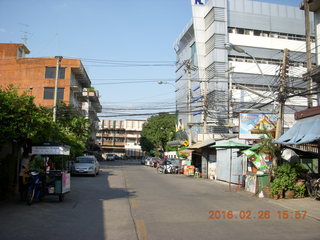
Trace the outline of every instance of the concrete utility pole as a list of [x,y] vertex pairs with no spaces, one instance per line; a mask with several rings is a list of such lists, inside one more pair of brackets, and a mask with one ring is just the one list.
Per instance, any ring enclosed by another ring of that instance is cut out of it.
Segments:
[[54,97],[53,115],[53,120],[55,123],[56,119],[57,105],[57,98],[58,86],[59,70],[60,64],[62,60],[63,57],[61,56],[56,56],[55,58],[57,59],[56,70],[55,80]]
[[232,74],[235,67],[233,67],[230,63],[230,67],[226,71],[228,74],[228,124],[229,134],[232,134],[233,132],[232,125],[233,127],[233,116],[232,99]]
[[[307,70],[309,73],[312,69],[312,63],[311,44],[311,35],[310,16],[309,0],[304,0],[305,21],[306,43],[306,48],[307,66]],[[308,86],[308,90],[311,94],[313,82],[312,84],[312,79],[309,75],[307,78]],[[307,98],[308,100],[308,108],[311,108],[313,105],[312,99],[312,95],[310,94],[309,93]]]
[[196,67],[192,66],[191,59],[187,59],[189,60],[185,60],[184,63],[185,67],[184,70],[187,74],[188,78],[188,87],[187,92],[188,90],[187,97],[187,107],[188,121],[187,125],[189,130],[188,139],[190,145],[192,141],[192,134],[191,130],[192,126],[191,106],[191,100],[192,96],[191,91],[191,71],[195,70],[195,68]]
[[284,49],[284,52],[282,65],[280,83],[280,87],[279,91],[278,100],[279,106],[277,123],[276,130],[275,139],[277,139],[281,136],[283,131],[284,113],[284,109],[286,98],[286,82],[288,66],[288,49]]

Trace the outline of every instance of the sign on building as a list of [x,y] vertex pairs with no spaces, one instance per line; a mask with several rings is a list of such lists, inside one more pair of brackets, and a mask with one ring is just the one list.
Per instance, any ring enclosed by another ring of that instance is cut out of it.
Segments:
[[192,4],[195,5],[203,5],[207,2],[204,2],[207,0],[192,0]]
[[276,125],[277,117],[275,114],[265,113],[240,113],[239,118],[239,139],[260,139],[267,132],[271,133],[273,137],[276,129]]

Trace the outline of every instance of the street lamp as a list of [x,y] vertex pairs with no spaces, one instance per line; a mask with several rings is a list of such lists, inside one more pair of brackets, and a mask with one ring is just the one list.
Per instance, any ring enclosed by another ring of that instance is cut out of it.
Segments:
[[167,81],[158,81],[158,84],[161,84],[159,85],[164,84],[168,84],[173,86],[174,87],[176,86],[174,84]]
[[[175,89],[175,93],[177,91],[176,87],[173,83],[166,81],[158,81],[157,83],[161,85],[164,84],[168,84],[174,87]],[[176,99],[175,103],[176,113],[176,117],[178,117],[178,116],[177,101]]]
[[254,56],[253,56],[246,51],[240,47],[236,45],[234,45],[230,43],[226,43],[225,46],[226,49],[229,50],[233,50],[239,53],[243,53],[247,55],[253,59],[259,70],[263,78],[264,78],[264,75],[261,69]]
[[238,46],[231,43],[225,43],[224,45],[227,50],[233,50],[239,53],[243,53],[252,58],[257,67],[258,68],[261,75],[265,83],[267,83],[267,85],[271,94],[272,94],[272,99],[275,100],[275,98],[270,86],[267,82],[265,78],[265,76],[256,59],[253,55],[250,54],[242,48]]

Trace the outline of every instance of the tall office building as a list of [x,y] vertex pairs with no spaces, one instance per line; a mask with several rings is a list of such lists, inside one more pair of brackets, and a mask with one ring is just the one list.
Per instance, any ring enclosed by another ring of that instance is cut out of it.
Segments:
[[[218,0],[200,1],[192,0],[192,19],[186,26],[174,44],[177,59],[176,80],[176,96],[179,125],[184,126],[192,144],[197,142],[200,135],[202,140],[207,136],[214,139],[232,133],[239,133],[239,112],[277,113],[281,75],[286,76],[285,87],[285,95],[297,95],[286,99],[284,127],[288,127],[294,123],[293,112],[306,108],[307,100],[304,94],[306,83],[301,77],[306,71],[305,36],[304,13],[297,7],[260,2],[252,0]],[[284,58],[284,51],[285,47],[289,50],[288,59]],[[283,71],[284,59],[287,64],[287,70]],[[314,53],[314,37],[312,37],[312,48]]]

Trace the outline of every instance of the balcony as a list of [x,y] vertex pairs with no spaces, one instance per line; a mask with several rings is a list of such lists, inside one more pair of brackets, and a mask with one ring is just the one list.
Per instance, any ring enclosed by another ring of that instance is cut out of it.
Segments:
[[72,67],[71,70],[77,80],[78,81],[85,87],[89,87],[91,84],[91,82],[86,72],[86,71],[81,62],[79,62],[79,66],[77,67]]
[[115,136],[113,137],[117,137],[124,138],[125,136],[125,134],[117,133],[113,135]]
[[115,141],[114,146],[125,146],[125,142],[116,142]]

